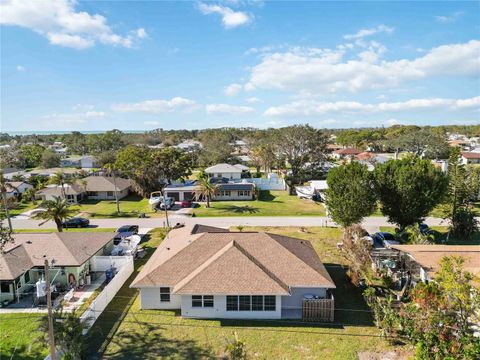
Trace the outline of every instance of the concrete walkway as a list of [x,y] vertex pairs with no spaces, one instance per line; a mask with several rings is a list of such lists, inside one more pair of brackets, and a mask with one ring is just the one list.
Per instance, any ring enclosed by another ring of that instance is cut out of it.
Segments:
[[[172,226],[177,223],[194,224],[201,224],[222,227],[239,226],[237,225],[250,226],[337,226],[328,217],[307,217],[309,216],[287,217],[248,216],[240,217],[199,217],[169,216],[170,225]],[[137,218],[116,218],[112,219],[90,219],[90,225],[103,228],[117,228],[123,225],[137,225],[141,228],[153,228],[165,226],[165,218],[147,218],[143,219]],[[48,222],[39,227],[40,220],[11,219],[14,229],[26,229],[55,228],[54,222]],[[367,217],[362,224],[365,228],[377,229],[381,226],[392,226],[385,217]],[[428,218],[424,221],[430,226],[434,226],[447,225],[443,219],[437,218]]]

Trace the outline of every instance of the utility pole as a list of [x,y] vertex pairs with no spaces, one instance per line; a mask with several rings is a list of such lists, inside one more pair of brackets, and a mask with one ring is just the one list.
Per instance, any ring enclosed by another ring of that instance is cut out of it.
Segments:
[[[166,199],[165,193],[166,192],[162,191],[163,198],[164,208],[166,219],[166,223],[168,228],[170,227],[168,217],[168,213]],[[160,205],[161,207],[161,204]]]
[[47,302],[48,314],[48,336],[49,340],[50,356],[51,360],[56,360],[56,352],[54,335],[53,322],[51,295],[50,283],[49,274],[49,264],[47,259],[45,259],[44,266],[45,273],[46,291]]

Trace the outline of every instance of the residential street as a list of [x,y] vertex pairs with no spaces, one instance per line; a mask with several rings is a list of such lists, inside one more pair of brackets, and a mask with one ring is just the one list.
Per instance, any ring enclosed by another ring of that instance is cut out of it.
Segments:
[[[253,216],[245,217],[197,217],[193,218],[180,216],[170,216],[169,219],[171,225],[178,223],[196,223],[221,227],[226,227],[238,225],[253,226],[336,226],[329,218],[325,217],[258,217]],[[144,219],[136,218],[117,218],[115,219],[90,219],[91,226],[96,226],[104,228],[116,228],[128,224],[133,224],[143,228],[151,228],[164,226],[165,218],[148,218]],[[49,222],[39,227],[40,220],[30,220],[12,219],[13,228],[19,229],[54,228],[53,222]],[[385,217],[367,217],[362,224],[368,231],[375,231],[381,226],[387,226],[391,225]],[[425,222],[430,226],[434,226],[445,225],[442,219],[438,218],[427,218]]]

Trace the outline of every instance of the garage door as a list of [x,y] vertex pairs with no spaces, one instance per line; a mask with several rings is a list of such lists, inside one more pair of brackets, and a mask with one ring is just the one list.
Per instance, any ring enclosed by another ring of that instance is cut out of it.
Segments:
[[179,201],[179,192],[168,192],[168,195],[166,196],[174,198],[176,200],[174,201]]

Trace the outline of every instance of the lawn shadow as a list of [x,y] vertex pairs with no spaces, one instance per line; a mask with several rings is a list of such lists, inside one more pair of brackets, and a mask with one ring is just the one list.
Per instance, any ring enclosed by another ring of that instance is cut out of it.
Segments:
[[254,328],[264,327],[265,331],[269,331],[268,328],[314,328],[337,329],[342,329],[344,328],[343,324],[337,323],[336,320],[332,323],[326,322],[316,322],[304,321],[301,319],[274,319],[270,320],[266,319],[217,319],[222,327],[231,327],[235,328],[246,327],[256,327]]
[[110,350],[109,353],[102,357],[104,359],[145,359],[146,355],[153,356],[160,359],[194,359],[215,358],[214,354],[211,348],[201,346],[196,341],[188,339],[175,339],[163,337],[162,330],[170,330],[163,326],[141,321],[137,321],[134,323],[138,326],[136,331],[130,329],[118,332],[111,343],[117,350]]
[[222,206],[222,207],[218,209],[223,212],[229,213],[242,214],[246,213],[253,214],[258,212],[259,210],[258,208],[247,205],[243,206],[229,205]]
[[336,288],[332,290],[335,300],[335,322],[350,326],[374,326],[372,314],[369,307],[366,303],[362,294],[363,290],[353,285],[350,280],[347,274],[347,268],[339,264],[324,263],[326,268],[336,286]]
[[269,190],[261,190],[258,199],[258,201],[272,202],[276,197],[276,196],[272,194]]

